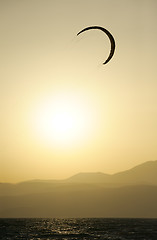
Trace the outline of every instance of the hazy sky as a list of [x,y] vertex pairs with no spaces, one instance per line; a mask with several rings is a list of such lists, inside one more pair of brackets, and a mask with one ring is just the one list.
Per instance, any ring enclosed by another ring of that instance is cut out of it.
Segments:
[[[99,171],[107,173],[113,173],[127,169],[146,161],[157,159],[157,72],[156,68],[157,58],[157,0],[151,0],[27,0],[0,0],[0,63],[1,67],[0,76],[0,103],[1,107],[0,128],[0,141],[1,146],[0,155],[0,182],[16,182],[29,179],[51,179],[65,178],[79,172],[92,172]],[[76,37],[77,33],[84,28],[93,25],[103,26],[112,33],[116,42],[116,50],[113,59],[106,65],[102,64],[108,56],[110,49],[109,38],[99,30],[91,30]]]

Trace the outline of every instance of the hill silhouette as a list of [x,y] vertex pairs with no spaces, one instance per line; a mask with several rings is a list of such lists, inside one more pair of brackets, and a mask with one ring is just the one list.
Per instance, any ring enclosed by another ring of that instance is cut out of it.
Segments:
[[102,173],[80,173],[64,180],[33,180],[16,184],[0,183],[0,217],[151,217],[157,217],[157,161],[148,161],[129,170],[111,175]]
[[96,183],[120,183],[125,185],[128,184],[157,184],[157,161],[149,161],[142,164],[132,168],[126,171],[120,172],[112,175],[101,173],[80,173],[75,175],[68,179],[69,182],[77,182]]

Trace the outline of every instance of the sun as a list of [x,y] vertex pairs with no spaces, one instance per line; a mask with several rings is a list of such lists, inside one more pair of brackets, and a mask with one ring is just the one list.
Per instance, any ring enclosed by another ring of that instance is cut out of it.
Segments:
[[44,99],[38,106],[35,112],[34,121],[34,127],[39,138],[48,144],[52,143],[63,144],[65,145],[70,144],[74,144],[75,142],[82,141],[90,134],[90,129],[92,129],[93,122],[92,112],[89,105],[85,100],[80,97],[74,95],[65,94],[61,94],[63,95],[58,95]]

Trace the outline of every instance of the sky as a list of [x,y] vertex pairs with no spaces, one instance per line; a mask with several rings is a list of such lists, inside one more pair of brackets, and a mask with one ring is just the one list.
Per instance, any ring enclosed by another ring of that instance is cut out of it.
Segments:
[[[1,67],[0,76],[0,105],[1,109],[0,126],[0,182],[17,182],[32,179],[63,179],[80,172],[102,172],[111,174],[128,169],[149,160],[157,160],[157,73],[156,69],[157,55],[157,9],[157,0],[151,0],[43,0],[0,0],[0,63]],[[77,36],[78,32],[87,26],[102,26],[111,32],[115,39],[116,45],[115,54],[109,63],[102,65],[110,53],[110,43],[107,35],[98,30],[92,30]]]

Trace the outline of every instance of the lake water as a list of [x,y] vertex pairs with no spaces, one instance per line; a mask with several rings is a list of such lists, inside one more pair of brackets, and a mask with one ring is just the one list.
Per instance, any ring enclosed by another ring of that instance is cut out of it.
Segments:
[[53,239],[74,240],[98,239],[107,240],[128,240],[126,239],[135,240],[157,240],[157,219],[122,219],[108,218],[110,219],[102,218],[62,219],[48,219],[0,219],[0,239],[3,240],[25,239],[30,240],[49,240]]

